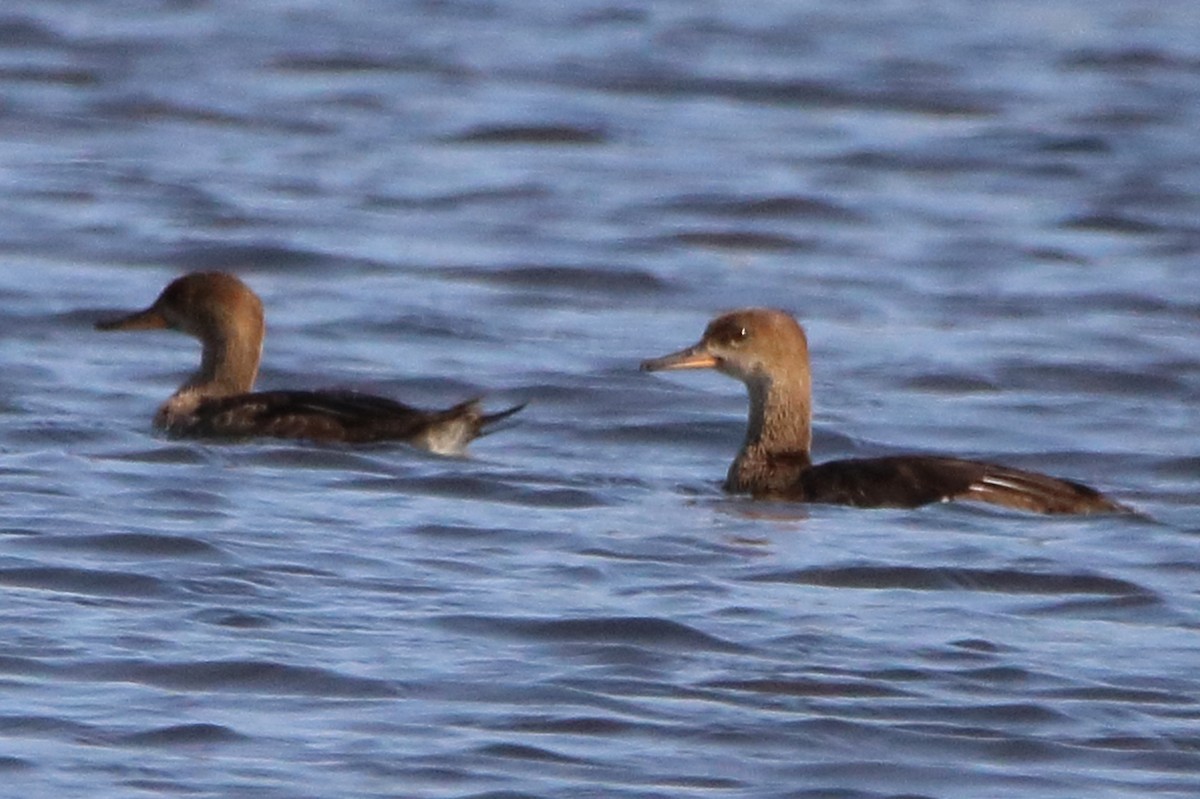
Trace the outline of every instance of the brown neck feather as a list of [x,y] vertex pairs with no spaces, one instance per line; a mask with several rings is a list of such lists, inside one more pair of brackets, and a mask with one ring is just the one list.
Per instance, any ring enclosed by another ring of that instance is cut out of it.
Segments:
[[233,326],[220,330],[211,331],[203,337],[203,351],[201,367],[183,385],[176,394],[186,393],[206,397],[220,397],[249,392],[253,386],[260,363],[263,334],[263,327],[259,325]]
[[746,491],[756,494],[768,494],[794,483],[800,472],[810,465],[811,431],[811,382],[806,368],[794,373],[783,373],[746,380],[750,400],[747,433],[742,447],[729,471],[725,487],[733,491]]

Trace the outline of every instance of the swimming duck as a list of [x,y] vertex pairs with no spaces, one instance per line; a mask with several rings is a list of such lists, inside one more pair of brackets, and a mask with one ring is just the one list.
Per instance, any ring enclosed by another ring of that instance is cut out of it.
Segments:
[[814,465],[810,457],[812,409],[810,364],[806,336],[800,324],[786,311],[750,307],[715,317],[696,345],[640,364],[643,371],[711,368],[742,381],[747,387],[750,403],[748,429],[744,443],[728,471],[723,489],[760,498],[871,507],[915,507],[939,501],[971,500],[1045,514],[1077,514],[1119,512],[1129,509],[1084,484],[990,463],[939,456],[915,455],[839,460]]
[[439,454],[461,454],[469,442],[482,434],[487,426],[520,411],[522,404],[489,415],[483,412],[478,400],[470,400],[444,410],[421,410],[387,398],[343,390],[293,391],[252,391],[259,367],[265,330],[263,306],[258,296],[239,277],[223,272],[195,272],[177,278],[168,285],[149,308],[114,320],[97,322],[97,330],[129,330],[174,329],[199,339],[203,346],[201,367],[156,411],[154,425],[173,435],[192,437],[239,437],[262,436],[330,442],[360,443],[398,440]]

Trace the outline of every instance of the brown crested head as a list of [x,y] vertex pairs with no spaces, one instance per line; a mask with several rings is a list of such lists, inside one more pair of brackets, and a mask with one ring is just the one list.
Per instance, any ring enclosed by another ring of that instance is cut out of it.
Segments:
[[772,378],[784,372],[797,369],[808,371],[807,341],[802,326],[788,313],[781,310],[762,308],[746,308],[725,313],[710,322],[699,342],[691,347],[659,358],[644,361],[641,365],[643,371],[702,368],[712,368],[746,382]]
[[98,322],[95,328],[103,330],[175,329],[205,341],[226,338],[238,333],[262,336],[264,315],[261,301],[249,287],[234,275],[220,272],[197,272],[185,275],[171,282],[149,308],[118,319]]

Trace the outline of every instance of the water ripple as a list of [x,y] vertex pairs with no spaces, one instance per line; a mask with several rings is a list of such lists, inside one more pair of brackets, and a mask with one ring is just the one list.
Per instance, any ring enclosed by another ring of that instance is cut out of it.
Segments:
[[897,589],[932,591],[970,591],[1021,594],[1096,594],[1117,597],[1148,597],[1153,595],[1147,589],[1125,580],[1092,574],[1045,574],[1006,569],[927,568],[921,567],[859,565],[839,567],[817,567],[755,575],[749,579],[759,582],[777,582],[838,588]]
[[470,615],[455,615],[440,618],[439,622],[449,628],[462,631],[521,638],[544,642],[578,642],[659,647],[674,649],[699,649],[715,651],[744,651],[743,646],[705,633],[684,624],[667,619],[642,617],[559,619],[524,619]]
[[222,725],[207,723],[194,723],[167,726],[130,734],[121,737],[118,742],[126,745],[160,747],[177,747],[239,742],[249,740],[247,736],[241,735],[230,728]]
[[272,661],[253,660],[201,661],[174,663],[158,663],[134,660],[82,663],[71,667],[71,672],[81,679],[132,682],[179,690],[231,692],[244,692],[268,695],[301,695],[319,697],[377,699],[397,697],[403,693],[391,682],[342,674],[327,669],[290,665]]
[[164,598],[174,593],[168,582],[153,576],[129,572],[62,567],[35,567],[0,568],[0,585],[98,597]]
[[611,137],[600,128],[558,125],[516,125],[514,126],[482,126],[445,138],[449,142],[474,144],[529,145],[595,145],[607,143]]
[[218,548],[206,542],[186,536],[171,536],[141,533],[112,533],[102,534],[43,536],[26,542],[30,546],[51,550],[76,550],[139,557],[161,557],[166,558],[189,557],[215,560],[224,558],[224,553]]

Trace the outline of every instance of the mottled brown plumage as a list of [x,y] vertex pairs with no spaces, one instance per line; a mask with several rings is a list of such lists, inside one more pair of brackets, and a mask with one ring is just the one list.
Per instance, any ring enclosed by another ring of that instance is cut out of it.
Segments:
[[788,313],[772,309],[752,308],[726,313],[711,322],[697,345],[641,364],[644,371],[702,368],[713,368],[746,384],[751,405],[746,438],[727,474],[725,490],[761,498],[874,507],[914,507],[937,501],[972,500],[1040,513],[1067,514],[1116,512],[1128,509],[1091,488],[1075,482],[990,463],[937,456],[916,455],[840,460],[814,465],[811,459],[811,379],[807,340],[801,325]]
[[476,399],[442,410],[422,410],[386,398],[346,391],[252,391],[259,367],[265,328],[263,306],[257,295],[236,276],[220,272],[190,273],[170,283],[149,308],[119,319],[96,323],[99,330],[175,329],[199,339],[203,346],[201,367],[157,410],[154,425],[174,435],[193,437],[241,437],[264,436],[350,443],[401,441],[441,454],[458,454],[490,424],[516,413],[523,405],[486,415]]

